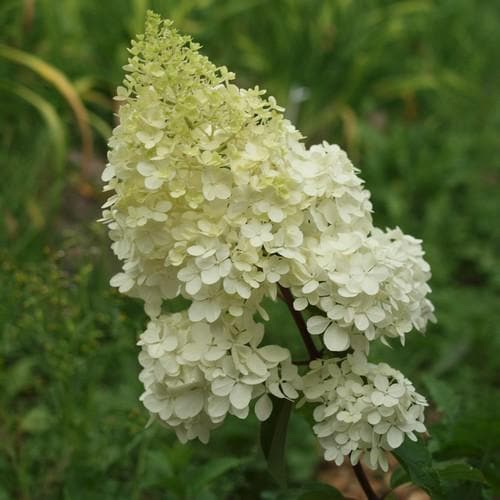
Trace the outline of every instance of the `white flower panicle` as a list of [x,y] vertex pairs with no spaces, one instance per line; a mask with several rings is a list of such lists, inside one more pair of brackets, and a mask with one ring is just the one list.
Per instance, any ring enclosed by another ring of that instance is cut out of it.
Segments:
[[[272,413],[271,396],[296,400],[302,391],[303,380],[287,349],[269,345],[261,347],[265,328],[255,320],[256,314],[268,319],[261,302],[266,298],[276,299],[279,285],[292,290],[295,310],[315,309],[307,324],[311,335],[320,335],[328,352],[367,354],[369,341],[397,337],[402,341],[413,328],[423,332],[434,308],[428,299],[430,271],[419,241],[396,230],[384,231],[372,227],[370,195],[345,152],[336,145],[325,143],[307,148],[300,133],[283,116],[283,110],[259,88],[243,90],[231,83],[235,76],[224,67],[216,67],[198,51],[200,46],[173,30],[171,23],[149,14],[145,34],[132,43],[124,86],[118,89],[120,123],[109,142],[109,162],[102,176],[111,195],[103,207],[103,221],[108,225],[113,251],[123,263],[122,271],[110,280],[120,292],[143,299],[150,322],[140,341],[144,406],[175,431],[182,441],[198,438],[206,443],[210,430],[220,425],[228,414],[245,418],[254,399],[257,417],[264,420]],[[381,420],[395,422],[390,428],[411,435],[408,400],[422,405],[406,383],[396,408],[380,411]],[[364,426],[363,436],[343,444],[338,453],[387,449],[399,441],[399,434],[375,433],[368,446]],[[368,392],[378,369],[384,377],[398,378],[383,367],[371,367],[367,375],[359,375],[342,368],[339,389],[354,377],[365,377]],[[181,296],[190,302],[186,312],[162,315],[164,301]],[[335,365],[334,361],[317,362],[305,379],[326,381],[313,374]],[[335,403],[334,392],[325,390],[321,396],[334,404],[347,404],[342,397]],[[333,429],[330,434],[321,433],[322,443],[341,432]],[[383,464],[382,459],[370,459],[372,464]]]
[[273,408],[268,393],[280,398],[297,398],[302,382],[296,366],[291,363],[289,351],[279,346],[271,345],[259,347],[264,333],[263,325],[255,322],[248,317],[225,326],[222,321],[210,324],[203,321],[192,323],[185,312],[159,316],[150,321],[146,330],[140,337],[138,344],[143,348],[138,358],[143,369],[139,377],[146,389],[141,398],[147,409],[176,431],[178,438],[183,442],[197,437],[203,442],[208,442],[210,430],[219,426],[228,414],[241,418],[248,417],[250,401],[260,396],[255,408],[257,418],[266,420]]
[[416,392],[412,384],[398,371],[383,363],[379,365],[368,363],[364,354],[358,351],[342,360],[331,359],[313,361],[310,365],[310,370],[303,378],[305,401],[320,403],[314,409],[314,419],[316,423],[313,429],[325,451],[325,459],[335,461],[339,466],[348,455],[353,465],[358,462],[361,454],[365,455],[369,466],[387,471],[388,464],[385,452],[398,448],[402,443],[405,435],[415,442],[416,438],[415,432],[424,432],[424,409],[427,404],[425,398]]
[[[380,337],[384,342],[386,337],[398,337],[404,345],[405,334],[414,328],[420,331],[424,330],[428,319],[433,318],[433,307],[426,295],[431,291],[427,282],[430,277],[430,267],[424,259],[420,241],[404,234],[398,229],[386,232],[373,228],[369,236],[362,239],[352,234],[345,237],[344,248],[340,251],[335,252],[335,259],[325,262],[324,269],[327,276],[312,293],[306,288],[296,289],[295,294],[303,306],[312,304],[324,312],[326,316],[313,316],[308,321],[308,331],[313,335],[323,333],[325,344],[331,351],[343,351],[350,347],[352,333],[363,333],[369,341]],[[336,251],[330,246],[332,252]]]

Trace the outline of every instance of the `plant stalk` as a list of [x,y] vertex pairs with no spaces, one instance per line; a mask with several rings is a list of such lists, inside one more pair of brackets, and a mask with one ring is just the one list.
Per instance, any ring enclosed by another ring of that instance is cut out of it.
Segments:
[[368,500],[379,500],[379,498],[374,491],[371,486],[367,478],[360,462],[353,466],[356,477],[362,488]]
[[[293,306],[294,299],[289,289],[278,284],[282,299],[283,299],[286,304],[296,324],[309,355],[311,361],[322,357],[320,352],[315,345],[307,329],[306,323],[300,311],[296,311]],[[368,500],[380,500],[372,488],[359,461],[353,468],[355,475],[363,490]]]
[[288,308],[297,326],[305,346],[308,352],[311,361],[320,358],[321,354],[316,347],[307,329],[305,321],[301,313],[293,308],[293,303],[294,299],[289,289],[282,287],[280,284],[279,287],[282,297]]

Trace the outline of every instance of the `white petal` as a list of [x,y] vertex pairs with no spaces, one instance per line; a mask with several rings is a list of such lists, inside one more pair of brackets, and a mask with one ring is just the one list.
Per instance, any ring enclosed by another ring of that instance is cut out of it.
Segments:
[[345,444],[349,439],[349,438],[348,434],[340,432],[335,435],[335,441],[339,444]]
[[320,397],[324,394],[325,390],[325,388],[323,384],[317,384],[310,387],[308,387],[304,388],[304,394],[308,400],[314,400]]
[[404,386],[401,384],[394,384],[390,386],[388,391],[390,396],[391,396],[398,399],[403,396],[406,391]]
[[191,418],[195,416],[202,410],[204,401],[203,400],[203,392],[198,389],[183,394],[176,398],[174,408],[175,413],[179,418],[184,419]]
[[315,280],[310,280],[309,282],[304,285],[302,289],[302,293],[306,294],[311,293],[317,289],[319,285],[319,282]]
[[185,288],[187,293],[191,295],[196,295],[194,294],[198,293],[202,286],[202,284],[201,280],[198,276],[186,283]]
[[137,169],[139,173],[145,177],[151,176],[152,175],[156,173],[156,169],[154,165],[154,164],[151,163],[146,161],[142,161],[137,164]]
[[147,346],[147,353],[153,358],[159,358],[163,355],[165,351],[163,347],[160,343],[156,343],[151,345]]
[[266,321],[269,321],[270,318],[268,313],[267,312],[262,306],[258,305],[257,306],[257,310],[262,319]]
[[391,425],[390,423],[385,421],[381,421],[380,423],[374,426],[374,430],[376,433],[381,435],[387,433]]
[[110,283],[111,287],[118,287],[121,293],[125,293],[129,291],[134,285],[134,280],[130,276],[125,273],[119,273],[111,278]]
[[387,472],[389,468],[388,463],[388,461],[385,453],[384,453],[379,456],[379,464],[382,471]]
[[248,406],[240,410],[233,407],[230,409],[230,413],[238,418],[242,419],[246,419],[248,416],[250,409],[250,407]]
[[211,387],[213,393],[218,396],[225,396],[229,395],[232,390],[234,386],[234,380],[228,377],[221,377],[216,379],[212,382]]
[[366,277],[363,281],[361,286],[363,291],[367,294],[370,295],[375,295],[377,294],[379,290],[379,286],[378,282],[374,279],[369,277]]
[[268,213],[270,220],[277,223],[281,222],[284,218],[284,212],[279,208],[275,207],[271,207],[271,208]]
[[194,246],[190,246],[187,250],[187,253],[193,256],[200,256],[204,254],[206,250],[205,248],[199,245],[192,245]]
[[226,351],[226,350],[220,347],[212,347],[204,354],[204,359],[208,361],[215,361],[219,359],[225,355]]
[[315,335],[323,333],[328,326],[331,322],[331,319],[321,316],[314,316],[309,318],[307,322],[307,328],[309,333]]
[[350,456],[351,462],[352,465],[356,465],[359,461],[362,451],[362,450],[357,449],[352,452]]
[[379,307],[372,307],[366,313],[370,321],[374,323],[377,323],[381,321],[385,318],[385,314],[383,310]]
[[301,311],[307,308],[308,304],[308,303],[307,299],[303,298],[298,298],[294,300],[293,306],[295,310],[300,311]]
[[384,395],[382,392],[378,391],[374,391],[371,395],[371,401],[372,401],[374,405],[378,406],[382,405],[382,404],[384,400]]
[[219,266],[219,274],[221,277],[225,277],[230,273],[232,266],[231,260],[227,259],[226,258]]
[[331,351],[336,352],[343,351],[349,348],[350,344],[350,340],[349,335],[347,331],[334,324],[331,324],[326,331],[323,338],[326,347]]
[[105,169],[103,171],[101,175],[101,178],[103,182],[107,182],[112,179],[115,175],[115,167],[112,165],[107,165]]
[[223,184],[216,184],[214,192],[215,196],[219,199],[226,199],[230,197],[231,193],[231,189],[227,186]]
[[259,421],[264,421],[268,419],[271,414],[273,407],[271,398],[265,393],[257,402],[255,406],[255,414]]
[[213,284],[217,282],[220,278],[219,271],[217,266],[212,266],[212,267],[208,269],[201,272],[201,278],[204,284]]
[[192,340],[198,343],[206,343],[208,339],[212,338],[210,327],[207,323],[201,322],[200,323],[196,323],[191,326],[191,332]]
[[424,424],[421,422],[415,422],[414,425],[414,430],[421,433],[426,432],[426,428]]
[[253,372],[258,375],[262,376],[266,375],[268,371],[266,365],[258,355],[252,353],[247,357],[246,362],[247,367]]
[[401,430],[400,430],[396,427],[392,426],[389,430],[387,434],[387,441],[390,446],[394,449],[399,447],[402,443],[404,439],[404,436]]
[[340,451],[336,448],[328,448],[325,450],[324,457],[326,461],[332,461],[336,460],[339,455]]
[[275,396],[281,399],[286,399],[286,397],[281,390],[279,383],[275,382],[271,383],[269,383],[268,388],[269,392]]
[[232,390],[230,394],[230,402],[236,409],[241,410],[248,406],[251,398],[252,390],[250,386],[240,383],[236,383]]
[[394,398],[393,397],[389,395],[386,395],[384,396],[383,405],[388,408],[396,406],[398,403],[398,399]]
[[200,321],[206,318],[206,306],[205,301],[193,301],[188,311],[188,315],[190,320],[194,322]]
[[381,416],[379,412],[375,411],[374,411],[367,415],[367,420],[370,424],[374,425],[378,424],[381,420]]
[[208,402],[207,412],[211,417],[215,418],[219,418],[224,416],[228,411],[230,406],[228,398],[224,397],[211,397]]
[[203,351],[203,346],[199,344],[195,343],[186,344],[182,350],[182,357],[186,360],[191,362],[200,361]]
[[356,328],[361,331],[365,331],[369,326],[369,322],[365,314],[357,314],[354,321],[355,323]]
[[159,412],[159,415],[162,420],[167,420],[172,416],[173,410],[172,404],[169,403],[171,402],[165,401],[165,403]]
[[294,399],[298,398],[299,395],[296,389],[290,383],[286,382],[283,382],[281,386],[282,390],[286,397],[290,399]]
[[258,350],[259,354],[266,360],[272,363],[277,363],[281,362],[285,360],[289,357],[289,351],[282,347],[275,345],[270,345],[262,347]]
[[244,299],[248,299],[251,295],[251,288],[247,285],[246,284],[241,282],[237,282],[236,290],[239,295]]
[[147,394],[143,399],[143,403],[146,408],[147,409],[151,412],[156,413],[160,411],[164,405],[164,401],[162,400],[158,400],[154,394]]
[[192,269],[194,268],[189,266],[179,270],[177,274],[177,278],[181,281],[186,282],[193,280],[197,275],[199,271]]
[[155,190],[159,188],[163,185],[164,180],[160,178],[155,176],[149,176],[145,178],[144,183],[145,187],[150,190]]
[[208,305],[206,314],[206,318],[209,323],[213,323],[217,320],[221,313],[221,308],[218,304],[214,302],[210,302]]
[[383,375],[377,374],[374,379],[374,383],[375,387],[381,391],[386,391],[389,385],[388,378]]

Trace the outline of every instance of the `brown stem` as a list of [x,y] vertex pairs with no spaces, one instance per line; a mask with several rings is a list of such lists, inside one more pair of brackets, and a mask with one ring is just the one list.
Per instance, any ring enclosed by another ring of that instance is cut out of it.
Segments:
[[321,354],[316,347],[307,329],[305,321],[300,312],[294,309],[293,304],[294,299],[289,289],[283,287],[279,284],[279,288],[282,295],[283,299],[287,306],[296,324],[301,335],[302,339],[309,354],[310,360],[321,358]]
[[379,498],[374,491],[371,486],[368,480],[362,467],[360,462],[353,466],[354,471],[357,479],[361,486],[368,500],[379,500]]
[[[288,289],[278,284],[282,299],[283,299],[286,304],[297,326],[309,354],[310,360],[321,358],[321,353],[316,347],[307,329],[306,323],[301,313],[295,310],[293,306],[294,299],[289,289]],[[359,461],[353,468],[357,479],[359,482],[368,500],[380,500],[372,488]],[[301,363],[300,361],[295,364]]]
[[[278,284],[282,298],[286,304],[297,326],[309,354],[310,360],[321,358],[321,353],[316,347],[309,333],[304,319],[301,313],[295,310],[293,306],[294,299],[289,289],[288,289]],[[380,500],[372,488],[368,480],[360,463],[358,462],[353,468],[357,479],[359,482],[368,500]]]

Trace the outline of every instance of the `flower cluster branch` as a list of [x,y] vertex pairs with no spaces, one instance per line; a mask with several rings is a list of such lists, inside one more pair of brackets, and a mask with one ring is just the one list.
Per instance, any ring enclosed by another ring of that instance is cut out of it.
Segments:
[[301,312],[296,310],[293,305],[294,300],[293,296],[290,291],[286,288],[280,286],[279,288],[284,301],[286,304],[296,324],[302,339],[309,355],[310,361],[315,360],[313,359],[321,358],[321,354],[318,350],[313,341],[307,329],[306,323],[303,318]]

